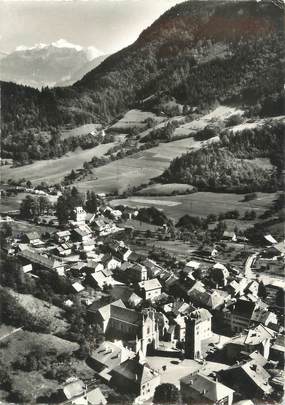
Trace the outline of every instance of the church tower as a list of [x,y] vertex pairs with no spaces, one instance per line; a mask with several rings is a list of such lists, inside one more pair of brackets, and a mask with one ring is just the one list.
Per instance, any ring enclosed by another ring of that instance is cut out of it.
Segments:
[[196,319],[191,317],[187,317],[185,321],[186,325],[185,338],[185,357],[188,359],[197,359],[201,358],[201,351],[202,349],[201,344],[201,340],[199,334],[199,324]]

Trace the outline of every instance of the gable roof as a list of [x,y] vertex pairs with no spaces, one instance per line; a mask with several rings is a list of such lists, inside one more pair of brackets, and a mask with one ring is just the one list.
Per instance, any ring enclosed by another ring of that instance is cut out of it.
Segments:
[[152,291],[150,290],[160,289],[162,287],[160,283],[156,277],[155,279],[153,279],[142,281],[138,283],[139,287],[146,291]]
[[265,340],[267,339],[271,339],[273,336],[273,335],[267,328],[260,324],[256,328],[252,329],[249,330],[245,339],[244,343],[250,345],[257,345],[261,343]]
[[39,234],[35,231],[27,233],[25,235],[29,240],[33,240],[40,239],[40,238]]
[[191,385],[191,388],[195,390],[204,397],[210,400],[215,402],[220,400],[226,397],[234,392],[233,390],[218,381],[214,381],[207,376],[199,372],[184,377],[180,380],[183,384],[187,385]]
[[101,306],[97,306],[100,305],[96,301],[93,303],[88,307],[88,311],[94,312],[98,312],[104,320],[106,320],[110,317],[110,313],[111,309],[110,310],[111,305],[116,306],[124,307],[125,309],[125,305],[121,299],[114,301],[110,304],[105,305]]
[[158,375],[155,371],[150,368],[147,364],[143,364],[138,360],[137,355],[135,358],[127,360],[119,366],[114,369],[114,372],[121,375],[125,378],[135,383],[140,385],[144,384],[149,381],[150,381]]
[[24,249],[18,253],[19,256],[34,263],[41,265],[46,268],[51,269],[55,269],[63,265],[62,262],[59,261],[50,257],[45,257],[47,256],[42,255],[35,251],[30,249]]
[[65,385],[63,388],[64,395],[65,395],[67,399],[70,399],[83,393],[85,388],[85,385],[83,381],[81,380],[75,380]]
[[221,374],[225,376],[230,376],[229,383],[231,380],[234,384],[235,377],[240,376],[242,372],[248,379],[248,384],[252,384],[256,387],[264,392],[264,393],[269,394],[272,392],[272,388],[268,382],[270,377],[269,373],[259,364],[255,360],[251,360],[241,364],[237,364],[229,368],[222,371]]
[[141,313],[138,312],[132,309],[127,308],[114,305],[111,305],[110,312],[110,317],[120,321],[132,324],[138,324],[141,319]]
[[88,404],[93,405],[98,405],[103,404],[103,405],[107,403],[107,401],[99,387],[87,392],[86,397],[87,395]]

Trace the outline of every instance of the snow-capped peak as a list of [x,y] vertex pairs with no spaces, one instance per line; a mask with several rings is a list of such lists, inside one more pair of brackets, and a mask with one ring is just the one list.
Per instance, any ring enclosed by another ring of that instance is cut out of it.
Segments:
[[64,39],[60,39],[50,44],[53,46],[59,48],[73,48],[77,50],[77,51],[81,51],[83,48],[82,46],[71,43]]
[[15,51],[23,51],[37,49],[42,49],[47,47],[49,45],[42,43],[38,43],[33,46],[29,47],[24,45],[19,45],[21,46],[16,47]]
[[80,45],[74,44],[62,38],[58,40],[53,42],[49,45],[44,43],[39,43],[29,47],[30,46],[21,45],[16,48],[16,52],[17,51],[38,50],[46,48],[50,46],[57,48],[67,48],[74,49],[79,52],[80,51],[84,51],[86,54],[88,60],[90,61],[97,57],[102,56],[103,52],[92,46],[89,46],[85,48]]

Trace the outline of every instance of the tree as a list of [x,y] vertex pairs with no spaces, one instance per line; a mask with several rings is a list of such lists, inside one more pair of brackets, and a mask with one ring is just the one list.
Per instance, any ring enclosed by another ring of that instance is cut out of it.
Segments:
[[48,198],[44,196],[40,196],[38,199],[39,209],[40,214],[44,214],[46,212],[51,208],[51,204]]
[[27,195],[22,201],[20,207],[20,213],[22,217],[27,218],[32,218],[38,215],[40,210],[38,200],[29,195]]
[[179,402],[179,392],[177,387],[173,384],[167,383],[163,383],[156,387],[153,399],[153,402],[157,404],[166,404],[166,403],[170,404],[174,404]]

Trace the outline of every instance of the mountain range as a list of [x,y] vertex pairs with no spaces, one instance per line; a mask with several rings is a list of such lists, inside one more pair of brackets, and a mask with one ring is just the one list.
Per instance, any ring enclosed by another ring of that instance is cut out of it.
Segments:
[[[138,105],[142,100],[151,98],[158,106],[160,95],[168,95],[176,98],[180,104],[192,107],[206,108],[217,102],[241,106],[255,114],[280,114],[283,110],[281,101],[284,75],[283,71],[284,51],[282,44],[284,37],[284,15],[282,10],[271,2],[227,1],[187,1],[177,5],[169,10],[144,31],[132,45],[108,57],[98,66],[73,85],[67,87],[38,90],[9,83],[2,83],[2,120],[3,138],[9,140],[9,145],[28,145],[30,141],[27,132],[30,128],[49,130],[67,124],[74,126],[92,122],[107,123],[128,109]],[[154,109],[154,105],[146,104],[144,108]],[[49,52],[49,47],[42,49]]]
[[0,53],[0,79],[6,81],[11,81],[16,83],[30,86],[35,88],[71,85],[82,78],[87,72],[93,69],[101,63],[107,56],[103,54],[94,47],[90,47],[84,48],[61,39],[50,44],[37,44],[31,47],[21,46],[17,47],[15,51],[9,54]]

